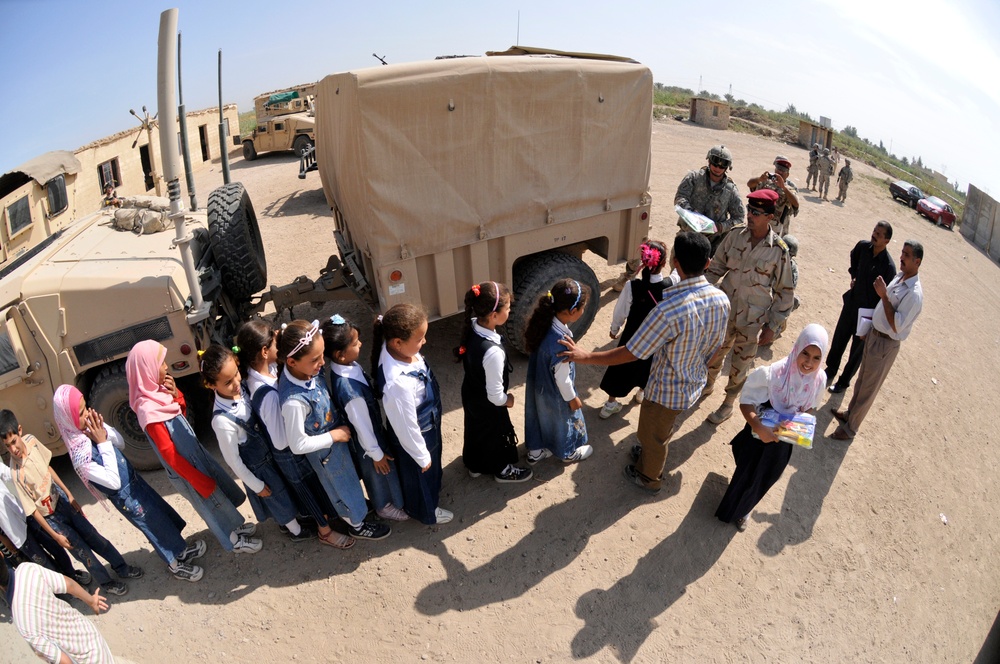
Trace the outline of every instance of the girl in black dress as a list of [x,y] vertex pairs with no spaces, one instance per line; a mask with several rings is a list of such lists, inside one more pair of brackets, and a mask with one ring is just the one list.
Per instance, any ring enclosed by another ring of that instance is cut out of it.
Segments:
[[[629,282],[619,296],[614,309],[610,334],[612,340],[620,336],[618,347],[624,346],[636,332],[646,317],[661,300],[663,290],[679,281],[679,277],[675,272],[665,279],[661,272],[669,256],[666,246],[660,241],[649,240],[640,245],[641,275]],[[599,387],[610,396],[599,413],[600,419],[606,419],[621,411],[622,405],[617,399],[626,396],[635,388],[639,388],[635,396],[636,403],[641,403],[645,386],[648,380],[652,362],[651,358],[608,367]]]
[[525,482],[532,477],[532,470],[515,466],[518,460],[517,439],[508,411],[513,407],[514,399],[508,392],[511,367],[497,327],[506,323],[510,312],[511,296],[507,287],[497,282],[489,281],[473,286],[465,295],[466,321],[456,355],[463,363],[465,373],[461,391],[464,411],[464,434],[463,461],[471,477],[490,473],[498,483]]
[[768,366],[755,369],[748,377],[740,396],[740,409],[748,424],[731,442],[736,468],[728,489],[715,514],[722,521],[735,524],[740,531],[747,529],[749,513],[781,476],[791,457],[793,445],[778,440],[774,431],[764,426],[758,416],[765,408],[772,408],[782,415],[789,416],[811,410],[818,406],[824,392],[826,376],[821,367],[828,348],[828,336],[826,330],[818,324],[810,324],[800,334],[789,356]]

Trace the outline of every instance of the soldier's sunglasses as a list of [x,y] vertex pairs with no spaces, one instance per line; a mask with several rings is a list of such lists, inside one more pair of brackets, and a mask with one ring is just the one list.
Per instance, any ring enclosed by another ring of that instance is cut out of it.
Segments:
[[717,168],[728,169],[730,165],[729,161],[714,156],[709,158],[709,163]]

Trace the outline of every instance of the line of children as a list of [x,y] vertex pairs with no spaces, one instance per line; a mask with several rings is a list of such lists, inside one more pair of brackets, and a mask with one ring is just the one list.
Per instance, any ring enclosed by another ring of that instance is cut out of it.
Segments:
[[124,441],[118,431],[105,423],[101,415],[87,406],[85,398],[75,386],[61,385],[55,391],[53,401],[54,418],[74,468],[84,485],[106,509],[108,500],[134,526],[143,533],[175,578],[195,583],[203,577],[203,569],[188,562],[204,555],[206,551],[205,541],[197,540],[188,547],[181,534],[186,524],[177,512],[139,476],[120,451],[124,448]]
[[143,569],[128,564],[114,546],[96,530],[83,514],[83,510],[72,494],[49,464],[53,454],[30,434],[24,434],[13,413],[3,409],[0,413],[0,435],[10,454],[11,470],[26,516],[34,518],[44,531],[62,547],[68,550],[85,566],[92,577],[109,594],[124,595],[129,589],[121,580],[113,581],[104,566],[97,558],[95,552],[110,563],[119,579],[135,579],[143,576]]
[[561,279],[554,284],[551,290],[540,297],[526,327],[524,336],[529,356],[525,397],[525,443],[528,451],[527,462],[533,464],[554,455],[567,463],[585,460],[594,450],[587,442],[587,430],[582,411],[582,402],[575,390],[576,364],[564,360],[559,354],[566,349],[559,340],[573,335],[570,325],[582,317],[590,296],[589,288],[572,279]]
[[[674,271],[666,280],[661,272],[668,259],[667,247],[657,240],[649,240],[640,245],[641,275],[629,282],[628,287],[623,288],[613,311],[610,335],[612,339],[619,338],[619,347],[624,346],[633,336],[647,316],[662,299],[663,290],[679,281],[681,277]],[[621,411],[622,405],[617,399],[627,396],[632,389],[638,388],[634,398],[637,403],[641,403],[652,363],[652,358],[608,367],[599,387],[608,394],[608,399],[599,413],[600,419],[606,419]]]
[[278,373],[276,332],[268,321],[257,319],[245,322],[239,329],[236,338],[241,370],[249,387],[252,408],[268,431],[274,460],[291,490],[301,513],[315,522],[320,543],[345,550],[354,544],[354,539],[345,534],[332,531],[328,516],[336,513],[318,477],[306,457],[294,454],[288,446],[277,388]]
[[514,396],[508,393],[510,375],[512,368],[497,328],[505,324],[510,314],[511,295],[506,286],[491,281],[474,285],[465,295],[465,322],[456,354],[463,363],[464,377],[461,390],[464,415],[464,441],[462,459],[471,477],[478,477],[484,473],[492,475],[495,481],[502,483],[524,482],[531,479],[533,471],[514,465],[518,462],[517,437],[509,413],[514,404]]
[[385,452],[386,440],[382,414],[372,388],[372,380],[357,362],[362,345],[357,327],[339,315],[335,315],[323,322],[324,355],[328,361],[329,389],[338,420],[347,422],[351,433],[349,444],[355,466],[363,482],[370,500],[381,518],[393,521],[404,521],[410,519],[403,508],[404,502],[402,490],[393,457]]
[[244,484],[251,507],[259,523],[273,516],[276,522],[283,526],[293,543],[315,538],[315,531],[301,526],[296,517],[297,507],[282,475],[273,458],[271,441],[266,428],[251,407],[249,395],[243,385],[236,356],[233,351],[218,344],[211,344],[201,356],[200,364],[201,374],[205,385],[216,392],[212,424],[224,460]]

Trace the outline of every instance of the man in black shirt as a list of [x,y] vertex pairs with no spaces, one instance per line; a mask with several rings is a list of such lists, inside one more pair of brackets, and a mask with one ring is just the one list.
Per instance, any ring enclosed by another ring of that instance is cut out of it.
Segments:
[[[896,265],[886,249],[892,235],[892,226],[886,221],[878,221],[869,241],[859,241],[850,253],[850,263],[851,287],[843,296],[844,303],[836,327],[827,357],[826,373],[831,393],[840,393],[846,390],[860,365],[865,341],[855,335],[858,321],[858,310],[862,308],[875,308],[880,299],[874,288],[875,279],[880,275],[887,284],[896,275]],[[846,365],[839,379],[833,383],[839,369],[843,354],[850,339],[851,347]]]

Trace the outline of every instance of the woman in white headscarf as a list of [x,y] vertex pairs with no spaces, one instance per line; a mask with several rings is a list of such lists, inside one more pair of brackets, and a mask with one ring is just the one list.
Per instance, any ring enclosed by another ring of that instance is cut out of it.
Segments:
[[741,394],[740,409],[747,422],[746,426],[731,442],[736,468],[728,489],[715,514],[722,521],[735,524],[740,531],[747,529],[749,513],[781,476],[791,456],[793,445],[779,441],[774,431],[762,424],[759,415],[766,407],[788,417],[817,408],[824,392],[826,376],[821,367],[828,348],[828,333],[819,324],[810,324],[800,334],[789,356],[768,366],[755,369],[748,377]]

